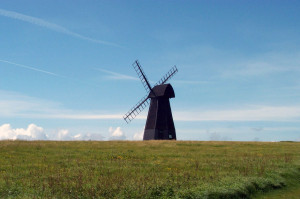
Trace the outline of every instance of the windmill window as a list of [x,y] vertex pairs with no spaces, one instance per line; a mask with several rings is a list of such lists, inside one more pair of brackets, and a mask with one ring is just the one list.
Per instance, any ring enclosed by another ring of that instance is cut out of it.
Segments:
[[169,135],[169,139],[172,139],[172,135],[170,133]]

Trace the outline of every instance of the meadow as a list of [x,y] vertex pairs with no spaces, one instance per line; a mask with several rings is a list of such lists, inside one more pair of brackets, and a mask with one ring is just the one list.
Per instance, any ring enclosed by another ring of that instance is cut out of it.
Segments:
[[0,198],[252,198],[257,193],[288,186],[290,182],[300,182],[300,143],[290,142],[277,142],[273,143],[257,142],[221,142],[157,141],[105,141],[101,142],[87,141],[58,142],[52,141],[0,141]]

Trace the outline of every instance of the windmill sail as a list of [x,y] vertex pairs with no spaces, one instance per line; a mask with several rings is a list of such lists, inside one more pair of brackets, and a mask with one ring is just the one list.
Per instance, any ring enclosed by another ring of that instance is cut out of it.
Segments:
[[150,101],[148,97],[148,95],[147,95],[144,97],[131,109],[123,116],[124,120],[128,123],[136,117],[148,104],[149,106],[149,101]]
[[147,92],[148,94],[151,90],[151,87],[143,70],[138,61],[137,59],[133,64],[133,66],[139,77],[143,85]]
[[164,84],[165,82],[175,75],[176,72],[177,74],[178,70],[176,66],[173,66],[167,73],[167,74],[162,77],[155,85],[155,86],[158,85]]

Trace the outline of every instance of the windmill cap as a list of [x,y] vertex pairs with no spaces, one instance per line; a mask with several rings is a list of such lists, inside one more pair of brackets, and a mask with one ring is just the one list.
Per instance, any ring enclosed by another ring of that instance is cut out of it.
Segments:
[[160,84],[162,85],[158,85],[152,88],[152,89],[155,94],[155,96],[151,91],[148,97],[151,98],[159,97],[174,98],[175,96],[175,94],[172,86],[170,85],[172,84]]

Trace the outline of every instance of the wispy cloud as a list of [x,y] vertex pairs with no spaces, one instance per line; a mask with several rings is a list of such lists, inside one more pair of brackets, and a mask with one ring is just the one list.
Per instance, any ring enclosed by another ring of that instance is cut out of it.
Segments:
[[252,106],[245,108],[241,109],[221,110],[202,110],[180,111],[174,111],[174,119],[182,121],[300,121],[300,106]]
[[53,31],[59,32],[65,34],[75,37],[92,42],[100,44],[123,48],[123,47],[117,44],[111,42],[100,40],[99,40],[84,36],[75,32],[71,31],[68,29],[62,26],[58,25],[54,23],[48,22],[42,19],[26,15],[22,14],[17,12],[0,9],[0,15],[11,18],[23,21],[39,26],[49,29]]
[[172,82],[180,84],[186,84],[193,85],[204,84],[208,84],[212,82],[207,81],[200,81],[186,80],[172,80]]
[[268,75],[272,74],[290,72],[295,72],[300,73],[300,52],[289,53],[275,52],[271,52],[263,54],[259,57],[254,58],[250,58],[247,60],[241,60],[237,63],[233,63],[233,67],[228,67],[228,69],[221,71],[221,77],[233,77],[240,78],[240,76],[247,77],[254,76],[252,77],[259,76]]
[[258,62],[242,63],[240,69],[233,69],[225,71],[222,72],[222,76],[225,77],[238,77],[238,78],[242,76],[258,76],[270,74],[274,73],[285,72],[292,70],[286,67],[277,66],[271,63],[269,63],[265,61],[256,61]]
[[121,114],[105,114],[89,113],[89,111],[87,111],[84,113],[80,113],[80,111],[63,110],[61,111],[57,110],[55,113],[55,111],[51,113],[32,113],[18,114],[18,116],[23,117],[35,118],[52,119],[62,119],[81,120],[92,120],[111,119],[123,119],[123,115]]
[[107,119],[123,119],[123,114],[103,114],[102,111],[84,111],[72,110],[65,108],[62,104],[55,102],[27,96],[18,93],[0,90],[0,117],[10,117],[17,118],[15,117],[24,118],[32,118],[55,119],[65,119],[84,120]]
[[66,79],[70,81],[72,81],[79,82],[79,83],[94,87],[98,87],[99,86],[95,84],[91,84],[85,81],[78,79],[62,75],[48,71],[40,69],[36,67],[26,65],[13,62],[1,59],[0,58],[0,62],[16,66],[22,68],[23,68],[37,72],[42,73],[49,75],[58,77]]
[[[0,90],[0,117],[38,118],[49,119],[61,119],[84,120],[100,120],[105,119],[114,120],[123,120],[123,111],[117,112],[107,112],[91,110],[73,110],[65,108],[62,104],[55,102],[31,97],[12,92]],[[295,105],[293,106],[246,106],[241,109],[235,108],[223,110],[205,110],[197,109],[181,111],[175,110],[173,112],[173,118],[177,121],[231,121],[235,122],[244,121],[268,121],[299,122],[300,118],[300,105]],[[144,111],[135,118],[145,120],[147,115],[147,111]]]
[[139,79],[135,77],[127,75],[122,74],[107,70],[104,69],[94,68],[95,70],[103,72],[107,74],[110,74],[106,77],[110,79],[121,80],[132,80],[139,81]]
[[34,67],[30,66],[17,63],[16,63],[9,61],[1,59],[0,58],[0,62],[6,63],[8,64],[15,65],[15,66],[27,69],[38,72],[50,75],[60,77],[64,77],[64,78],[66,77],[55,73],[44,70]]
[[[119,73],[114,72],[109,70],[97,68],[94,68],[95,70],[100,71],[104,73],[108,74],[107,78],[111,79],[120,80],[129,80],[140,81],[140,79],[136,77],[131,76]],[[211,83],[208,81],[201,81],[183,80],[172,80],[172,82],[179,84],[204,84]],[[155,84],[156,82],[152,80],[148,80],[150,84]]]

